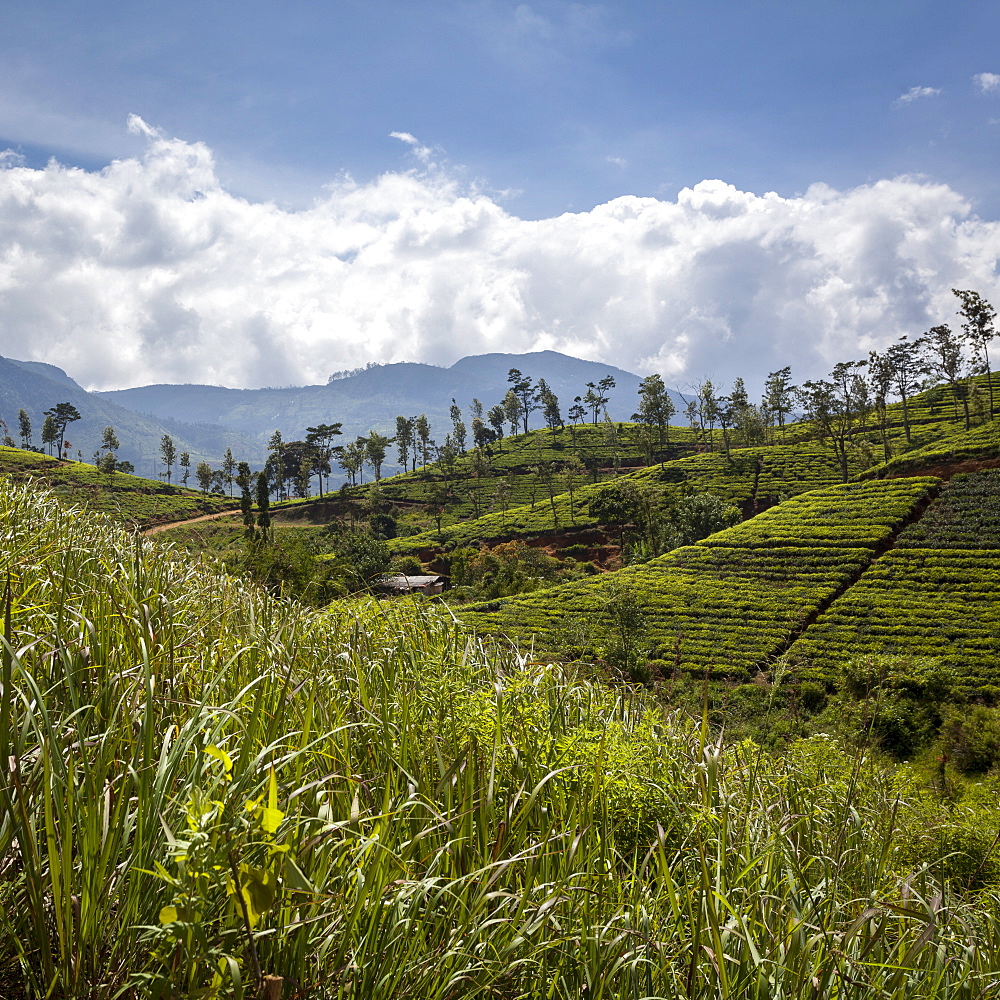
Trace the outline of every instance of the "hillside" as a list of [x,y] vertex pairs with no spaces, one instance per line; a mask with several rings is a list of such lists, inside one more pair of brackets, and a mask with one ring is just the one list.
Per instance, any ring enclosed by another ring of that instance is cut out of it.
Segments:
[[0,475],[16,483],[28,483],[48,488],[56,499],[64,503],[109,515],[120,521],[143,528],[159,524],[188,519],[233,508],[233,503],[229,498],[206,494],[157,481],[117,472],[111,477],[86,462],[62,461],[51,457],[19,449],[0,447]]

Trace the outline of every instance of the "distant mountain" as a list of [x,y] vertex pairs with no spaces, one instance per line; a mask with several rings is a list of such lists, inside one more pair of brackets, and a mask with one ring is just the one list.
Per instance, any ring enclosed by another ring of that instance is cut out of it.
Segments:
[[[550,350],[526,354],[489,354],[463,358],[447,369],[419,363],[400,363],[374,366],[324,385],[244,390],[202,385],[154,385],[94,394],[102,398],[163,419],[182,419],[226,426],[256,437],[262,443],[278,428],[286,440],[302,438],[307,427],[323,423],[343,422],[343,440],[351,440],[372,430],[393,436],[396,416],[428,415],[433,436],[440,443],[451,428],[448,410],[453,398],[459,403],[469,423],[468,408],[475,397],[487,408],[501,401],[508,390],[507,374],[514,367],[535,381],[543,377],[557,395],[564,414],[576,396],[586,393],[586,385],[611,375],[617,384],[610,394],[609,413],[614,421],[628,420],[637,407],[639,376],[609,365],[577,359]],[[673,393],[679,412],[687,404],[679,393]],[[538,426],[541,418],[538,412],[532,415],[533,426]]]
[[[628,420],[637,407],[640,377],[613,366],[577,359],[551,351],[526,354],[489,354],[463,358],[448,368],[416,363],[379,364],[323,385],[257,389],[236,389],[205,385],[155,385],[105,392],[88,392],[59,367],[44,363],[0,358],[0,415],[16,441],[18,409],[25,408],[32,420],[35,446],[40,445],[43,411],[62,401],[74,404],[83,417],[68,428],[72,456],[91,460],[106,426],[113,425],[121,442],[120,458],[131,461],[139,474],[156,477],[161,470],[159,447],[163,434],[171,434],[178,452],[189,450],[194,464],[203,459],[217,466],[228,446],[237,458],[259,468],[265,458],[267,438],[278,428],[287,441],[303,437],[308,426],[341,421],[345,442],[373,430],[393,436],[396,416],[427,414],[433,436],[440,444],[450,430],[449,406],[454,397],[470,423],[469,406],[476,397],[488,408],[502,400],[509,388],[508,373],[514,367],[533,380],[545,379],[559,399],[564,416],[574,397],[586,394],[586,384],[611,376],[616,382],[608,407],[612,420]],[[674,392],[678,413],[687,402]],[[531,417],[531,427],[541,425],[540,412]],[[386,462],[387,475],[396,468]]]
[[98,394],[87,392],[60,368],[39,362],[26,362],[0,357],[0,418],[6,422],[10,434],[19,445],[18,411],[23,408],[31,418],[34,445],[40,448],[44,411],[63,401],[74,404],[82,418],[68,426],[67,433],[73,459],[80,453],[85,461],[91,461],[94,451],[99,447],[105,426],[113,426],[121,443],[119,458],[133,463],[138,474],[155,478],[161,470],[159,447],[164,433],[173,437],[178,455],[185,450],[190,452],[193,465],[202,460],[218,463],[228,446],[242,458],[259,463],[264,460],[264,449],[255,439],[238,430],[140,414]]

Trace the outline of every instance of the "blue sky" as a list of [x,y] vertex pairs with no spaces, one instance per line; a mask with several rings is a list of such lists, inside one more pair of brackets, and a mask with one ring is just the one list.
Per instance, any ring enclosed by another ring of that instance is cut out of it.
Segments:
[[[123,127],[130,112],[176,136],[206,142],[217,154],[222,178],[240,193],[292,205],[306,203],[342,169],[361,180],[405,164],[405,152],[388,135],[408,131],[496,191],[519,192],[503,201],[524,218],[589,208],[622,194],[668,196],[705,178],[720,178],[745,190],[794,195],[818,180],[842,188],[904,173],[919,173],[954,186],[991,218],[1000,213],[1000,94],[983,95],[972,81],[977,73],[1000,71],[1000,5],[994,3],[888,2],[623,2],[604,5],[431,0],[306,3],[41,3],[10,6],[1,23],[0,144],[20,150],[37,166],[50,156],[93,167],[137,149]],[[901,104],[896,101],[916,86],[941,91]]]
[[750,377],[790,356],[809,378],[838,360],[952,317],[951,285],[999,294],[1000,4],[981,2],[618,2],[452,0],[126,4],[40,1],[0,14],[0,228],[0,354],[64,360],[73,373],[96,388],[170,379],[238,384],[324,380],[324,372],[374,360],[452,362],[465,353],[549,348],[665,375],[681,385],[702,377]]

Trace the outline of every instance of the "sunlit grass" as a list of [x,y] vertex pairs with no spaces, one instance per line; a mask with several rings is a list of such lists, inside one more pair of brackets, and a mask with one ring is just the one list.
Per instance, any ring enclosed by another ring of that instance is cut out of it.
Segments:
[[161,545],[17,487],[0,493],[4,634],[0,707],[0,966],[3,997],[258,996],[365,998],[979,997],[990,994],[1000,961],[996,899],[974,854],[962,866],[942,860],[944,835],[971,823],[927,800],[905,768],[885,768],[820,737],[774,760],[753,747],[719,747],[700,723],[666,715],[646,696],[474,640],[448,616],[419,605],[361,602],[320,613],[282,602]]

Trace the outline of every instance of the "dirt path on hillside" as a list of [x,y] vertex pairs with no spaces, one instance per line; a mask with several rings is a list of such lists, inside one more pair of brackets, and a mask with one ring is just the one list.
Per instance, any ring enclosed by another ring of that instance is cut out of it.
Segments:
[[239,514],[239,510],[231,510],[204,515],[184,520],[157,525],[143,530],[142,535],[150,535],[178,527],[190,525],[201,522],[229,517]]

